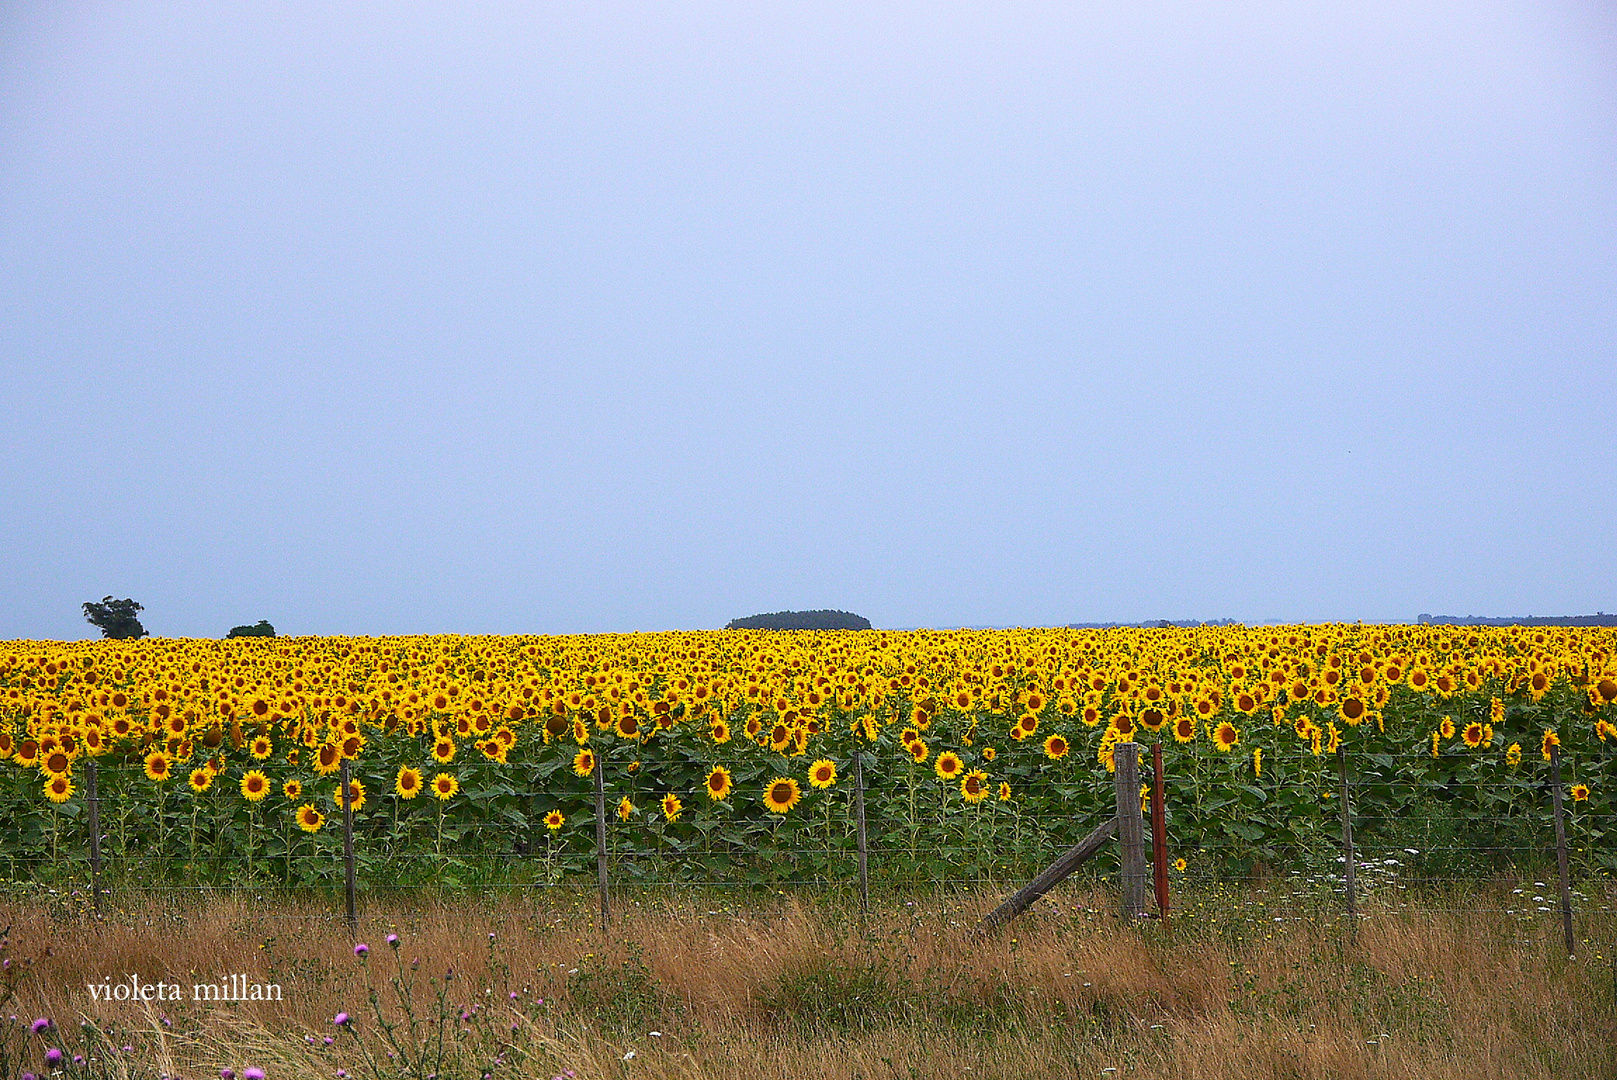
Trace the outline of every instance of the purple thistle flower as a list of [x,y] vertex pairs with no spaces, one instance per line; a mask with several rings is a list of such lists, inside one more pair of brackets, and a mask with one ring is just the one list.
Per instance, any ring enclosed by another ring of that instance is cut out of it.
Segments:
[[362,942],[354,945],[354,954],[359,957],[364,957],[368,955],[369,949],[367,944]]
[[235,1080],[235,1074],[234,1070],[228,1067],[220,1069],[220,1074],[221,1080]]
[[61,1050],[52,1046],[46,1050],[44,1055],[46,1063],[52,1068],[56,1068],[60,1066],[63,1058],[63,1054]]
[[52,1021],[48,1018],[40,1017],[35,1020],[30,1027],[33,1034],[40,1034],[49,1029],[52,1025]]
[[244,1070],[243,1076],[243,1080],[265,1080],[265,1071],[256,1067],[250,1067]]
[[396,949],[399,947],[400,941],[399,937],[396,933],[391,933],[386,936],[386,941],[388,945]]
[[339,1026],[347,1024],[350,1019],[349,1015],[345,1012],[339,1012],[333,1019],[334,1025]]

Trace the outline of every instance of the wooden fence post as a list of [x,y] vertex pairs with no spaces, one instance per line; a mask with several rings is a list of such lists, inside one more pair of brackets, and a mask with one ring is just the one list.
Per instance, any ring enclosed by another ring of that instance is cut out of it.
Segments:
[[865,795],[862,768],[862,750],[856,745],[854,753],[855,788],[854,786],[856,823],[858,884],[862,916],[868,916],[868,857]]
[[93,901],[93,910],[98,917],[102,912],[100,827],[96,761],[92,756],[86,763],[86,794],[88,813],[88,825],[90,837],[90,853]]
[[1565,947],[1569,960],[1575,953],[1575,944],[1570,891],[1569,866],[1565,828],[1560,762],[1559,745],[1551,745],[1550,752],[1552,798],[1561,909]]
[[1009,898],[983,919],[974,932],[977,936],[1005,924],[1026,910],[1040,897],[1073,872],[1085,861],[1096,853],[1117,832],[1117,818],[1115,814],[1062,855],[1031,882]]
[[600,753],[594,753],[594,767],[593,771],[595,800],[597,862],[600,907],[599,924],[601,931],[606,931],[609,921],[609,902],[608,897],[609,881],[603,767]]
[[354,853],[352,792],[349,763],[345,758],[341,764],[340,778],[343,825],[346,909],[346,920],[351,936],[357,935],[356,887]]
[[1345,748],[1339,745],[1337,751],[1340,787],[1340,812],[1345,872],[1344,876],[1347,907],[1355,938],[1357,933],[1356,868],[1356,859],[1352,832],[1351,809],[1345,752]]
[[1161,925],[1167,928],[1170,908],[1166,838],[1163,769],[1161,743],[1152,743],[1153,786],[1151,804],[1155,891]]
[[1117,744],[1114,748],[1117,832],[1121,854],[1122,914],[1126,920],[1138,919],[1144,912],[1146,879],[1143,849],[1143,825],[1140,805],[1139,760],[1139,744],[1131,741]]

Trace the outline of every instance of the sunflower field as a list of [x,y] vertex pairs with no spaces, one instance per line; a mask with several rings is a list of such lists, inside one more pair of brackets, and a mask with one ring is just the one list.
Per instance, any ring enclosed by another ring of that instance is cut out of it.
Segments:
[[593,867],[595,767],[602,766],[614,875],[654,880],[844,882],[852,876],[855,765],[864,782],[874,874],[892,880],[979,880],[1023,874],[1112,813],[1114,746],[1123,741],[1162,744],[1170,845],[1209,875],[1331,863],[1338,849],[1338,746],[1345,750],[1359,836],[1407,850],[1429,875],[1473,875],[1550,858],[1549,747],[1559,745],[1574,865],[1581,874],[1617,869],[1609,828],[1617,726],[1617,631],[1603,630],[1332,625],[1131,630],[700,632],[600,636],[331,638],[0,643],[0,863],[14,880],[82,880],[87,855],[85,771],[94,760],[107,873],[146,883],[330,883],[340,878],[340,767],[350,765],[357,845],[367,887],[561,882]]

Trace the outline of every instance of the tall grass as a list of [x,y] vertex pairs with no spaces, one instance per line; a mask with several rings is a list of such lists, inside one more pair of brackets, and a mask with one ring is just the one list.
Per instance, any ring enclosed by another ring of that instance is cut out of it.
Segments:
[[[69,1033],[82,1017],[119,1048],[110,1077],[210,1077],[256,1064],[274,1079],[401,1074],[400,1057],[389,1058],[379,1025],[441,1008],[461,1052],[438,1080],[491,1076],[660,1077],[1174,1077],[1596,1077],[1617,1073],[1610,915],[1581,916],[1582,952],[1568,963],[1548,916],[1508,914],[1508,884],[1371,902],[1355,937],[1341,918],[1254,886],[1187,894],[1171,927],[1120,924],[1110,895],[1090,885],[1061,889],[999,935],[978,940],[970,928],[999,897],[974,893],[888,901],[867,921],[835,898],[664,890],[622,897],[610,933],[594,929],[590,895],[552,891],[461,902],[405,897],[373,902],[362,917],[363,960],[325,900],[231,894],[129,896],[103,920],[20,897],[0,902],[14,964],[33,958],[5,1010],[25,1021],[47,1015]],[[130,973],[189,986],[231,972],[284,988],[280,1003],[110,1005],[90,1001],[85,984]],[[16,1044],[8,1075],[29,1067],[37,1042]],[[414,998],[402,1000],[392,981],[415,979]],[[340,1011],[354,1018],[344,1029],[331,1022]],[[1610,892],[1590,907],[1609,910]]]

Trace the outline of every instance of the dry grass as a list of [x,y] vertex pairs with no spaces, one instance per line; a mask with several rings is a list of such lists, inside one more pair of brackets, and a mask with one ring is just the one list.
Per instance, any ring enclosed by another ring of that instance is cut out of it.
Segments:
[[[386,979],[396,961],[382,941],[390,930],[402,935],[401,967],[419,959],[421,980],[455,970],[447,998],[454,1010],[480,1005],[463,1045],[476,1051],[439,1077],[495,1075],[609,1077],[1078,1077],[1609,1077],[1617,1070],[1610,944],[1565,961],[1553,924],[1501,913],[1503,891],[1475,890],[1372,911],[1352,943],[1342,922],[1246,892],[1204,892],[1172,927],[1119,925],[1103,892],[1063,891],[997,937],[977,942],[968,927],[997,897],[942,896],[907,906],[901,899],[864,925],[846,906],[778,896],[730,909],[714,893],[629,901],[608,935],[594,931],[586,894],[549,893],[491,901],[373,903],[360,928],[373,953],[361,964],[328,902],[205,896],[182,907],[164,898],[135,898],[103,921],[19,899],[1,903],[0,925],[11,924],[11,956],[36,958],[8,1012],[92,1021],[134,1049],[107,1076],[214,1077],[222,1067],[264,1066],[271,1080],[367,1073],[358,1043],[333,1029],[332,1015],[348,1010],[376,1043],[366,981],[381,987],[384,1015],[396,1017]],[[140,1006],[91,1002],[84,984],[133,973],[185,986],[233,971],[284,987],[280,1004]],[[1588,915],[1583,933],[1609,944],[1610,917]]]

